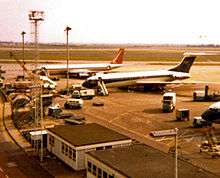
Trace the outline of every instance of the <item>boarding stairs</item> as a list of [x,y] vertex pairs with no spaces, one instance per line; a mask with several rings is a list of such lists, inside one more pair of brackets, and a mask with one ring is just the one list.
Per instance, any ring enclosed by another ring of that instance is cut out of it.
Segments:
[[105,84],[103,80],[101,79],[100,78],[98,82],[98,86],[101,90],[101,94],[102,92],[103,96],[107,96],[109,94]]

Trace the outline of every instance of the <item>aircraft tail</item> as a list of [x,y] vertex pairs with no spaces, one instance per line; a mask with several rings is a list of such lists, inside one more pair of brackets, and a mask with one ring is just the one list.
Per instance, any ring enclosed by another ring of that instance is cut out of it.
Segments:
[[189,73],[191,67],[196,57],[195,55],[187,55],[186,57],[185,55],[181,63],[176,66],[177,67],[175,67],[168,70],[171,71],[182,72]]
[[111,64],[122,64],[123,63],[124,49],[122,48],[120,48],[116,56],[111,62]]

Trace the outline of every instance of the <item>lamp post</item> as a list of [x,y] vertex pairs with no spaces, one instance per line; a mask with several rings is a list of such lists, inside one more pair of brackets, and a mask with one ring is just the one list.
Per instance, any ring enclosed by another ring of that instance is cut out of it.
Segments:
[[178,145],[177,147],[178,141],[177,143],[178,131],[180,129],[176,128],[174,129],[167,130],[155,131],[151,132],[152,135],[157,136],[174,136],[175,138],[175,168],[174,172],[175,178],[178,178]]
[[[24,61],[24,35],[27,33],[23,31],[21,32],[22,38],[22,52],[23,64],[23,66],[25,62]],[[25,73],[23,68],[23,76],[25,76]]]
[[178,178],[178,150],[177,143],[178,145],[177,140],[178,132],[178,128],[176,128],[174,129],[176,134],[175,135],[175,178]]
[[67,89],[67,95],[69,95],[69,57],[70,59],[69,50],[69,31],[72,29],[68,26],[67,26],[64,31],[66,31],[66,49],[67,55],[66,53],[67,61],[67,81],[66,85]]
[[37,68],[39,59],[39,52],[38,37],[38,26],[40,25],[38,25],[40,21],[44,21],[44,11],[40,11],[32,10],[34,11],[30,11],[28,15],[29,16],[29,20],[34,24],[34,30],[35,46],[36,55],[35,62],[35,68]]

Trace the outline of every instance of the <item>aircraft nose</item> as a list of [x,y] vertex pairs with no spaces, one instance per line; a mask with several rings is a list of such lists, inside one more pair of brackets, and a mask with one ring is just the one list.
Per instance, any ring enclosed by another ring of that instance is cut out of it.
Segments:
[[82,84],[83,87],[88,88],[93,88],[97,86],[97,82],[96,82],[92,80],[85,80]]
[[88,88],[89,88],[88,85],[89,87],[89,83],[86,79],[82,84],[83,87]]
[[209,110],[207,110],[203,112],[201,116],[204,120],[209,121],[215,120],[212,118],[214,118],[214,114],[213,111]]

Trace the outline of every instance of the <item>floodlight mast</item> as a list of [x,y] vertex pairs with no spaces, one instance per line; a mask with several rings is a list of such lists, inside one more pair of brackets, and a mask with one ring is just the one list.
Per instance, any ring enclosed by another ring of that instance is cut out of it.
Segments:
[[[39,11],[33,10],[29,12],[28,17],[29,15],[29,19],[31,22],[31,24],[34,24],[34,32],[35,50],[36,56],[34,60],[35,65],[35,69],[36,69],[38,65],[39,55],[38,38],[38,23],[39,21],[43,21],[44,19],[44,13],[43,11]],[[37,99],[34,101],[36,102],[35,105],[35,121],[37,124],[38,126],[39,122],[38,124],[39,110],[40,104],[37,100]],[[37,98],[38,95],[41,95],[41,91],[37,91],[37,93],[35,97],[36,98]],[[37,83],[36,80],[35,83]]]
[[69,57],[70,59],[69,50],[69,31],[72,29],[68,26],[67,26],[64,31],[66,31],[66,47],[67,55],[66,53],[67,57],[67,85],[66,83],[67,87],[66,85],[67,91],[67,95],[69,95]]
[[39,53],[38,38],[38,22],[40,21],[44,21],[44,11],[38,11],[32,10],[34,11],[30,11],[29,14],[29,19],[34,25],[34,33],[35,49],[36,55],[35,64],[35,68],[37,68],[39,59]]
[[[39,116],[41,120],[41,143],[40,160],[42,163],[43,159],[43,136],[42,132],[44,127],[43,124],[43,110],[42,91],[42,85],[39,86],[41,87],[37,86],[37,90],[38,90],[35,96],[35,121],[37,124],[38,126],[39,122]],[[36,58],[34,59],[35,61],[35,69],[37,68],[39,59],[39,54],[38,37],[38,22],[44,20],[44,12],[42,11],[36,11],[34,10],[29,12],[29,19],[34,25],[34,30],[35,44]],[[37,84],[37,81],[34,82]]]

